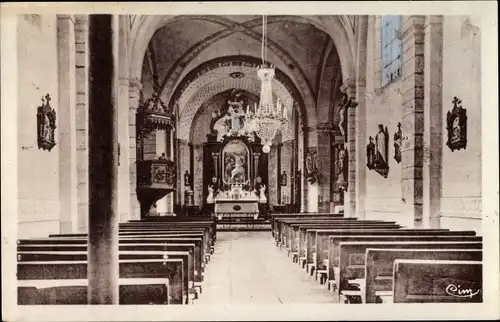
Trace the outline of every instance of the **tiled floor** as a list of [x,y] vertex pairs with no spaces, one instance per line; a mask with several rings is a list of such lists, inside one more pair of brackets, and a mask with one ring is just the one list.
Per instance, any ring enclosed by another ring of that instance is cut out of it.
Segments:
[[307,276],[306,272],[288,258],[286,253],[276,247],[270,232],[218,232],[214,255],[205,272],[205,280],[203,284],[203,292],[195,304],[205,305],[214,303],[218,305],[225,304],[290,304],[295,303],[308,304],[333,303],[333,298],[324,285],[320,285],[317,281]]

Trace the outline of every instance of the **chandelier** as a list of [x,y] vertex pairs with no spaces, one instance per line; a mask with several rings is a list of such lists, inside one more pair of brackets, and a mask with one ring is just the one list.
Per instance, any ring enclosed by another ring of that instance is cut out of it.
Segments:
[[280,102],[279,97],[274,103],[273,99],[272,82],[275,75],[275,69],[273,65],[267,64],[267,17],[263,15],[262,46],[262,64],[258,70],[257,75],[261,82],[261,88],[259,105],[254,107],[253,112],[248,109],[246,117],[249,121],[250,130],[255,132],[257,136],[261,139],[263,146],[263,152],[268,154],[273,139],[278,132],[285,128],[288,122],[286,106]]

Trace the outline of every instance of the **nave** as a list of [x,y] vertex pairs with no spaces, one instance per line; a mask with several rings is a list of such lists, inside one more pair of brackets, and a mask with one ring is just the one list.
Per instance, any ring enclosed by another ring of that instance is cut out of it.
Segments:
[[[337,214],[273,214],[271,231],[217,231],[216,221],[207,218],[183,217],[170,217],[120,223],[117,256],[102,258],[102,251],[96,252],[87,234],[54,234],[44,238],[18,239],[18,303],[22,305],[87,304],[107,296],[114,296],[119,304],[139,305],[206,304],[273,304],[383,303],[483,302],[482,237],[470,230],[426,229],[411,229],[390,221],[362,220]],[[101,268],[105,264],[113,266],[119,271],[118,278],[111,277],[109,290],[104,292],[101,286],[104,277]]]
[[205,274],[205,281],[202,297],[194,303],[198,305],[223,304],[253,304],[257,305],[294,304],[322,304],[333,303],[333,298],[326,288],[309,277],[296,265],[290,265],[290,261],[286,254],[278,250],[269,232],[258,231],[219,232],[213,258]]

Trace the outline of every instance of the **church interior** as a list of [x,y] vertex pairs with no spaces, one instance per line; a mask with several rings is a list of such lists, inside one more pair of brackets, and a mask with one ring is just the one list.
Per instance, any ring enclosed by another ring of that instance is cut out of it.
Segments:
[[25,15],[16,16],[17,78],[17,215],[17,301],[18,305],[92,304],[149,305],[341,303],[428,303],[483,302],[481,38],[481,21],[472,16],[414,15],[319,15],[315,16],[259,15]]

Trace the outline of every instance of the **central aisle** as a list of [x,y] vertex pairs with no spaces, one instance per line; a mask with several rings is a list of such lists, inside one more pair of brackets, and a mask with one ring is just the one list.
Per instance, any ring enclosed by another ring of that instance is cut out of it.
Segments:
[[325,286],[320,284],[312,278],[308,278],[307,273],[289,259],[286,253],[279,250],[275,245],[270,232],[218,232],[214,254],[205,272],[203,287],[203,292],[195,304],[205,305],[210,304],[224,305],[229,304],[289,304],[293,303],[302,304],[310,304],[333,303],[333,295],[329,293]]

